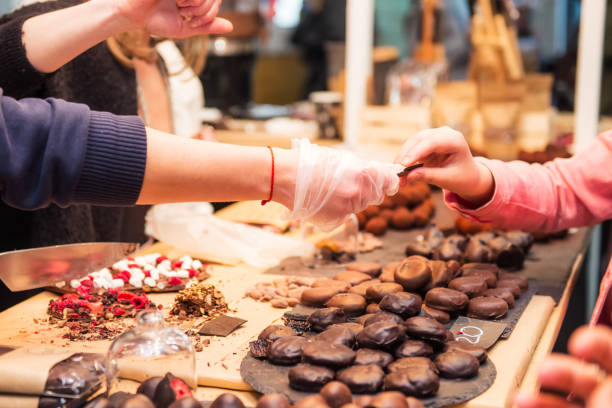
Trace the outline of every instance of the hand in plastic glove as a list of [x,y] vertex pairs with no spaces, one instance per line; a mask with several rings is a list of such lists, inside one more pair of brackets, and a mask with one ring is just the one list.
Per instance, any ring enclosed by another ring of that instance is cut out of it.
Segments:
[[351,153],[310,144],[306,139],[293,140],[293,147],[298,149],[298,158],[296,184],[293,208],[289,218],[296,219],[302,219],[313,223],[326,230],[331,230],[344,222],[349,215],[363,210],[369,205],[379,204],[385,196],[395,194],[399,187],[399,178],[397,174],[401,167],[387,163],[362,160]]
[[423,167],[413,170],[406,178],[411,181],[425,181],[455,193],[476,207],[485,203],[491,198],[494,190],[494,181],[490,171],[487,167],[473,158],[469,148],[462,134],[448,127],[443,127],[421,131],[405,142],[396,161],[404,166],[409,166],[416,163],[424,163]]
[[[572,408],[582,406],[589,408],[602,408],[611,406],[612,396],[612,329],[604,326],[578,328],[572,335],[568,343],[568,350],[572,356],[554,354],[548,357],[542,364],[539,371],[539,380],[543,389],[553,390],[555,393],[570,394],[577,400],[585,401],[586,405],[576,403],[559,396],[544,392],[532,394],[524,393],[518,394],[515,399],[516,406],[520,408]],[[596,363],[599,367],[594,366],[586,362]]]

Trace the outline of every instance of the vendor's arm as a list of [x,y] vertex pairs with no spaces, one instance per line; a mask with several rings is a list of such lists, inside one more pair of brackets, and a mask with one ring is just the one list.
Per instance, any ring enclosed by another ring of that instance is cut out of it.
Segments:
[[411,173],[409,179],[422,179],[446,189],[445,198],[450,207],[480,222],[491,222],[501,227],[528,230],[554,231],[574,226],[590,225],[612,217],[612,132],[602,133],[588,149],[568,159],[557,159],[542,165],[516,161],[507,163],[481,158],[473,159],[462,135],[448,128],[428,130],[406,143],[398,159],[404,164],[424,161],[426,166]]

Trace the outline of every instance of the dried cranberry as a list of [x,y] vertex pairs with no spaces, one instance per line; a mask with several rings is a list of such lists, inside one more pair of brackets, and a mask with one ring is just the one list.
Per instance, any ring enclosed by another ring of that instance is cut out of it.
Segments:
[[162,262],[163,261],[168,259],[167,257],[162,255],[162,256],[157,257],[156,259],[156,263],[158,264]]
[[117,306],[112,309],[112,311],[113,315],[118,316],[120,316],[126,313],[126,310],[118,306]]
[[175,261],[171,263],[172,270],[173,269],[180,269],[182,267],[183,261]]
[[192,278],[196,276],[198,275],[196,274],[198,274],[196,270],[192,268],[190,268],[186,270],[189,272],[189,277]]
[[147,277],[151,277],[151,275],[150,271],[146,270],[144,272],[144,276]]
[[171,382],[171,386],[175,393],[176,399],[177,400],[179,400],[185,397],[190,396],[192,395],[191,391],[188,386],[182,379],[178,378],[174,378]]
[[149,302],[147,298],[145,297],[135,297],[131,299],[130,302],[136,309],[141,309],[145,307]]
[[126,291],[122,291],[117,294],[117,300],[120,302],[129,302],[136,296],[134,293]]
[[179,285],[183,283],[183,282],[180,278],[176,277],[171,277],[168,282],[171,285]]
[[93,285],[93,281],[88,279],[85,279],[81,281],[81,286],[90,287],[90,289]]
[[121,279],[125,282],[123,283],[128,283],[131,277],[131,273],[129,271],[125,270],[123,271],[122,271],[115,276],[115,278]]

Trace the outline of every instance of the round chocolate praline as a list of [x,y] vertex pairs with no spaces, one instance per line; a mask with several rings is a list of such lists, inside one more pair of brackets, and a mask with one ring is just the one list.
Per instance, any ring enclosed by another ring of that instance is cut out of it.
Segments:
[[356,351],[356,356],[353,362],[354,365],[365,365],[374,364],[379,366],[384,369],[395,360],[392,355],[386,352],[379,350],[365,348],[361,348]]
[[395,351],[395,358],[420,357],[427,357],[433,355],[433,350],[432,346],[422,341],[418,340],[408,339],[398,346]]
[[256,408],[292,408],[290,403],[285,396],[279,393],[269,393],[264,395],[259,399],[257,403]]
[[327,327],[333,324],[343,323],[347,321],[347,317],[345,312],[341,309],[336,307],[327,307],[329,308],[320,309],[315,311],[308,317],[307,321],[310,325],[312,330],[318,332],[324,331]]
[[383,297],[378,306],[383,310],[400,316],[404,319],[418,314],[420,310],[422,301],[421,297],[413,293],[399,292],[398,293],[388,294]]
[[339,325],[334,325],[330,326],[324,331],[315,336],[315,341],[321,341],[326,342],[330,344],[340,344],[350,348],[354,347],[356,340],[355,334],[347,327]]
[[290,387],[297,390],[313,392],[318,391],[326,384],[334,379],[334,371],[325,367],[302,363],[292,367],[289,371],[289,383]]
[[447,262],[438,260],[434,260],[429,262],[429,266],[431,270],[432,278],[430,284],[433,287],[442,287],[446,286],[453,277],[452,270],[448,267]]
[[302,360],[307,363],[322,366],[334,368],[340,368],[345,367],[351,364],[355,358],[355,353],[352,349],[340,344],[335,344],[319,341],[315,341],[307,344],[302,348]]
[[508,311],[508,304],[502,299],[495,297],[490,297],[480,296],[470,300],[467,316],[469,317],[481,319],[498,319],[506,315]]
[[410,257],[403,260],[396,270],[394,275],[395,281],[401,285],[406,291],[415,292],[425,287],[431,279],[431,270],[429,267],[428,262],[420,259],[415,259]]
[[261,332],[258,337],[259,340],[266,340],[270,342],[273,342],[278,339],[284,337],[292,336],[296,336],[297,334],[295,330],[287,326],[281,325],[270,325]]
[[408,396],[423,397],[431,396],[438,391],[440,383],[439,377],[432,370],[418,366],[396,371],[389,374],[385,377],[384,384],[384,389],[399,391]]
[[382,322],[390,322],[394,323],[399,324],[403,323],[403,319],[398,315],[388,312],[384,311],[380,311],[369,317],[364,321],[364,328],[372,324]]
[[499,278],[500,270],[498,266],[494,264],[490,263],[479,263],[474,262],[470,263],[466,263],[461,266],[462,274],[469,270],[480,270],[489,271],[495,274],[496,278]]
[[481,365],[487,358],[487,353],[485,349],[481,347],[468,343],[465,341],[448,341],[445,345],[445,351],[459,351],[467,353],[471,355],[477,359]]
[[324,386],[320,391],[320,394],[330,406],[330,408],[339,408],[344,405],[352,402],[353,397],[351,392],[349,388],[343,383],[339,381],[331,381]]
[[387,368],[388,372],[392,372],[399,371],[412,367],[423,367],[431,370],[438,375],[438,369],[430,358],[421,356],[419,357],[412,357],[400,358],[389,364]]
[[367,303],[364,297],[360,295],[349,293],[341,293],[332,297],[325,305],[328,307],[337,307],[343,310],[347,316],[357,316],[362,315],[364,311]]
[[347,385],[353,393],[362,394],[372,394],[377,392],[380,388],[383,382],[384,374],[383,370],[377,365],[359,365],[357,366],[352,366],[342,370],[337,373],[337,379]]
[[492,288],[496,287],[497,281],[497,277],[492,271],[476,269],[468,269],[462,272],[462,277],[477,277],[485,280],[488,288]]
[[469,378],[474,376],[478,373],[479,363],[475,357],[467,353],[459,351],[448,351],[438,355],[434,361],[441,376],[448,378]]
[[400,292],[403,291],[402,285],[392,282],[385,282],[370,286],[366,291],[366,299],[371,302],[378,303],[386,295],[390,293]]
[[379,349],[389,348],[402,339],[405,332],[405,328],[398,324],[387,322],[378,322],[365,327],[357,336],[357,341],[360,347]]
[[467,277],[462,277],[456,278],[450,281],[447,288],[460,291],[464,293],[471,298],[475,297],[480,296],[488,289],[487,284],[483,278],[474,276]]
[[443,325],[436,320],[428,317],[420,316],[416,316],[408,319],[404,322],[404,326],[408,335],[414,338],[424,340],[430,340],[438,342],[445,342],[447,331]]
[[157,377],[152,377],[144,381],[140,385],[137,389],[137,393],[146,395],[149,399],[153,400],[155,395],[155,391],[160,382],[162,381],[163,377],[159,376],[155,376]]
[[462,292],[446,288],[433,288],[426,293],[425,300],[425,304],[428,306],[451,313],[460,311],[467,307],[469,300],[468,296]]
[[488,297],[496,297],[502,299],[507,303],[509,308],[512,308],[514,305],[514,296],[510,290],[506,288],[492,288],[484,292],[483,296]]
[[297,363],[301,360],[302,348],[309,341],[303,337],[295,336],[290,336],[288,337],[284,337],[277,340],[271,345],[268,351],[268,359],[272,364],[283,365],[292,365]]

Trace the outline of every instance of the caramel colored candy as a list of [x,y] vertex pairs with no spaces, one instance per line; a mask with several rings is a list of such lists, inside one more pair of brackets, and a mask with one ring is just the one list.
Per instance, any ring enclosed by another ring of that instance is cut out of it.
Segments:
[[309,288],[303,291],[301,297],[301,303],[308,306],[322,306],[334,296],[338,293],[337,288],[331,287],[318,287],[316,288]]
[[346,271],[342,271],[335,274],[332,279],[334,280],[341,281],[348,283],[352,286],[354,286],[371,279],[371,276],[361,272],[348,270]]
[[423,261],[416,258],[410,257],[403,260],[395,272],[395,281],[401,285],[406,291],[413,292],[418,291],[426,286],[431,279],[431,269],[430,269],[427,261]]
[[390,282],[385,283],[381,283],[374,285],[370,286],[366,291],[366,298],[368,301],[378,303],[386,295],[391,293],[400,292],[404,290],[401,284]]
[[355,271],[367,274],[371,277],[374,278],[380,275],[382,267],[379,263],[373,262],[360,261],[356,261],[350,263],[346,266],[347,270]]
[[265,340],[271,343],[278,339],[283,337],[296,336],[297,334],[293,329],[287,326],[281,325],[270,325],[261,332],[258,337],[259,340]]
[[487,290],[487,285],[484,279],[480,277],[472,276],[462,277],[456,278],[449,282],[448,288],[460,291],[466,294],[471,298],[475,297],[480,296]]
[[433,308],[448,312],[456,312],[462,310],[467,307],[469,300],[468,296],[464,293],[456,290],[445,288],[433,288],[426,293],[425,300],[425,304]]
[[362,315],[366,307],[366,301],[364,297],[360,295],[349,293],[341,293],[332,297],[325,305],[328,307],[335,307],[339,308],[343,310],[347,316],[357,316]]
[[351,284],[345,281],[326,278],[319,278],[312,283],[311,288],[322,288],[320,287],[335,288],[337,293],[342,293],[347,291],[351,288]]
[[506,315],[508,311],[508,304],[502,299],[495,297],[488,297],[480,296],[470,300],[467,316],[470,317],[482,319],[498,319]]
[[381,283],[381,281],[377,279],[371,279],[369,280],[361,283],[355,286],[351,287],[347,292],[352,293],[360,295],[365,297],[366,296],[366,292],[369,287],[379,283]]

